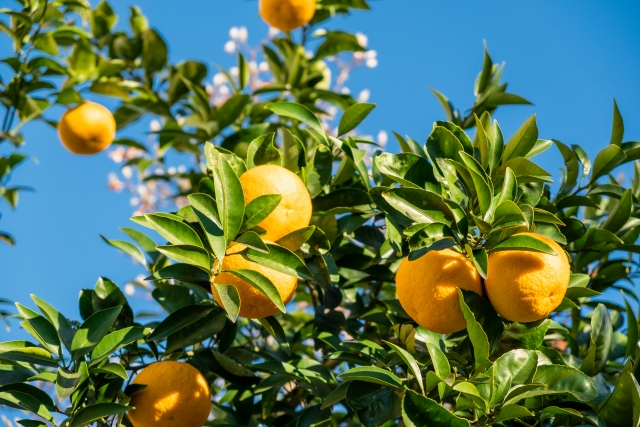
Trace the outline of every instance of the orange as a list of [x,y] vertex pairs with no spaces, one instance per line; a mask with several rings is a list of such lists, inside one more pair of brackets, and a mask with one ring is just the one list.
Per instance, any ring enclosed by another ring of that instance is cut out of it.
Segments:
[[562,301],[567,289],[571,274],[569,262],[563,249],[555,242],[547,237],[532,233],[521,233],[517,235],[528,235],[539,239],[552,247],[556,255],[527,251],[517,250],[493,252],[488,256],[488,276],[485,282],[485,286],[488,298],[496,311],[507,320],[519,322],[533,322],[547,317]]
[[445,249],[438,251],[432,251],[413,261],[409,261],[407,257],[401,262],[396,275],[396,289],[399,300],[406,313],[420,325],[431,331],[444,334],[449,334],[462,330],[467,326],[459,304],[458,288],[469,290],[481,295],[482,289],[480,277],[475,267],[464,255],[450,249]]
[[266,235],[261,236],[264,240],[275,241],[292,232],[309,225],[312,213],[312,202],[306,186],[298,176],[284,167],[273,165],[261,165],[248,170],[239,177],[244,193],[246,205],[259,196],[271,194],[280,194],[282,198],[278,206],[258,225],[267,231]]
[[264,21],[271,26],[285,32],[289,32],[306,24],[313,18],[316,8],[316,0],[260,0],[260,14]]
[[[246,318],[262,318],[274,315],[280,311],[267,297],[247,282],[228,272],[222,272],[214,278],[213,283],[220,285],[232,285],[237,289],[240,299],[240,308],[239,315]],[[232,244],[222,262],[222,270],[247,269],[257,271],[269,279],[276,286],[285,306],[293,297],[296,290],[298,279],[248,260],[243,255],[239,254],[246,246],[238,244]],[[219,295],[214,286],[212,286],[212,292],[217,302],[222,305]]]
[[71,108],[64,113],[58,124],[58,131],[60,140],[67,149],[73,153],[78,154],[90,155],[98,153],[104,150],[113,142],[116,131],[116,123],[114,118],[110,111],[102,105],[91,102],[85,102],[75,107]]
[[133,380],[133,384],[145,384],[146,388],[133,395],[130,403],[135,409],[129,412],[129,418],[134,427],[202,427],[207,420],[211,409],[211,398],[209,385],[203,375],[195,368],[187,363],[174,361],[162,361],[150,365],[142,370]]

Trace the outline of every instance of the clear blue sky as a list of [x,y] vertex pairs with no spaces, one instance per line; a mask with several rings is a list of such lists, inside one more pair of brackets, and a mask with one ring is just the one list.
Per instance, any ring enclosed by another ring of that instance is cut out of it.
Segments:
[[[472,86],[482,60],[482,44],[485,39],[494,61],[507,61],[504,76],[510,90],[531,100],[535,106],[504,107],[496,116],[508,136],[530,115],[537,112],[540,136],[583,145],[592,158],[610,139],[612,99],[615,95],[626,124],[625,140],[640,139],[640,25],[640,4],[635,1],[574,0],[529,2],[506,0],[458,0],[451,2],[428,0],[373,0],[373,11],[335,20],[330,26],[365,33],[369,38],[369,47],[378,51],[379,66],[374,69],[359,68],[352,77],[351,89],[356,93],[363,88],[371,89],[371,101],[379,104],[362,129],[375,135],[380,129],[406,134],[424,142],[434,121],[444,117],[439,105],[427,89],[431,86],[443,92],[461,109],[473,104]],[[107,276],[121,285],[143,271],[100,239],[99,232],[111,238],[121,237],[117,227],[128,226],[131,210],[128,195],[109,192],[106,187],[107,174],[117,168],[105,153],[90,158],[70,155],[59,143],[55,131],[40,124],[26,127],[27,153],[38,158],[39,164],[28,162],[14,176],[12,183],[36,187],[36,193],[25,193],[15,214],[2,205],[0,228],[15,235],[19,244],[13,248],[0,244],[0,297],[27,303],[32,292],[54,304],[70,317],[78,319],[77,294],[82,287],[92,287],[99,276]],[[248,26],[250,43],[255,44],[266,34],[267,28],[257,15],[258,2],[241,0],[111,0],[111,4],[123,17],[117,25],[126,26],[129,5],[137,3],[168,42],[171,60],[198,59],[211,65],[231,66],[235,59],[222,51],[230,26]],[[540,157],[556,178],[562,162],[554,147]],[[11,55],[11,46],[6,36],[0,37],[0,58]],[[123,132],[120,136],[143,138],[141,127]],[[18,336],[0,331],[0,341]],[[388,148],[394,152],[398,148],[392,143]]]

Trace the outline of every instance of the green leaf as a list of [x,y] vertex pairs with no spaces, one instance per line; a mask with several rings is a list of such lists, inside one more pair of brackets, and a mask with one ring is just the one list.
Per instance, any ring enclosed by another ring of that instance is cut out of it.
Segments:
[[609,145],[598,153],[594,161],[592,173],[589,183],[592,184],[600,177],[609,173],[626,159],[626,155],[622,149],[616,145]]
[[75,334],[72,342],[71,349],[72,359],[77,360],[94,349],[97,344],[102,340],[116,320],[122,309],[122,306],[117,306],[93,313],[79,328]]
[[112,403],[97,403],[92,405],[84,407],[77,412],[72,418],[69,424],[69,427],[83,427],[101,419],[109,417],[113,415],[123,414],[132,408],[128,406]]
[[149,333],[149,329],[138,326],[132,326],[115,331],[106,335],[91,352],[91,361],[90,365],[94,365],[98,363],[109,356],[118,349],[137,341],[145,337]]
[[624,130],[624,124],[623,119],[618,108],[616,101],[614,97],[613,104],[613,123],[611,136],[610,141],[611,145],[621,146],[623,138]]
[[50,409],[39,399],[35,396],[22,390],[5,390],[7,386],[0,387],[0,402],[2,402],[4,406],[8,406],[29,411],[49,421],[53,421],[53,418],[50,412]]
[[425,390],[421,371],[420,367],[415,359],[409,352],[394,344],[387,341],[383,341],[388,345],[389,345],[404,362],[410,369],[424,394]]
[[247,150],[247,164],[250,169],[256,166],[268,164],[280,165],[282,161],[280,152],[274,145],[275,132],[272,132],[265,135],[263,135],[253,140],[250,144]]
[[559,141],[554,139],[553,141],[561,153],[565,164],[566,171],[559,194],[565,194],[575,187],[577,183],[579,172],[579,160],[577,154],[570,148]]
[[495,172],[496,180],[504,177],[507,168],[510,168],[513,172],[519,184],[522,184],[530,182],[553,182],[550,176],[552,175],[546,171],[532,161],[522,157],[513,157],[502,164]]
[[637,411],[636,388],[636,384],[634,376],[634,368],[632,359],[628,359],[623,368],[615,387],[607,399],[601,405],[598,412],[608,427],[627,427]]
[[221,301],[223,307],[227,313],[231,321],[235,323],[239,313],[241,305],[239,294],[235,286],[229,285],[223,285],[212,283],[215,288]]
[[490,348],[489,341],[487,335],[471,310],[465,301],[462,291],[458,288],[460,306],[462,310],[467,326],[468,333],[473,347],[476,371],[480,372],[485,371],[487,367],[492,364],[489,360]]
[[55,56],[59,55],[58,45],[55,39],[51,33],[42,33],[35,39],[34,46],[35,48],[44,52],[50,55]]
[[402,380],[390,371],[373,366],[362,366],[353,368],[337,376],[348,381],[357,380],[389,386],[401,388],[402,386]]
[[449,129],[441,126],[434,126],[434,127],[425,145],[425,150],[428,154],[432,162],[435,163],[438,158],[451,159],[461,163],[461,160],[459,152],[465,150],[462,144],[458,139]]
[[486,250],[483,248],[478,249],[475,253],[469,245],[465,245],[466,252],[472,262],[476,268],[478,272],[483,279],[486,279],[488,275],[488,258]]
[[180,281],[193,283],[194,282],[208,282],[210,278],[210,272],[204,272],[201,268],[186,264],[171,264],[154,273],[150,276],[144,279],[150,281],[172,279],[176,279]]
[[258,251],[268,253],[269,249],[257,233],[252,231],[248,231],[238,236],[235,242],[251,248]]
[[247,204],[245,211],[245,220],[242,229],[245,230],[249,230],[255,227],[266,218],[269,216],[278,205],[282,199],[282,195],[278,194],[269,194],[263,195],[257,197]]
[[80,383],[82,378],[82,374],[68,371],[64,368],[60,367],[58,370],[56,382],[56,395],[59,401],[62,402],[72,394],[76,389]]
[[489,343],[489,353],[492,353],[498,346],[504,330],[504,325],[488,300],[476,293],[468,290],[460,289],[467,307],[469,308],[475,319],[479,324],[486,335]]
[[356,103],[345,110],[339,124],[338,132],[338,136],[346,134],[357,127],[370,113],[376,106],[375,104],[361,103]]
[[298,120],[306,124],[311,135],[319,142],[328,145],[328,141],[321,122],[307,107],[293,102],[275,102],[267,105],[265,108],[281,116]]
[[302,245],[309,240],[316,230],[316,226],[309,226],[294,231],[284,236],[276,241],[277,244],[286,248],[292,251],[298,251]]
[[76,82],[81,83],[91,78],[96,69],[96,57],[89,41],[83,38],[79,38],[76,42],[74,47],[68,59],[69,68],[67,69]]
[[424,158],[412,153],[402,153],[398,154],[382,153],[374,158],[374,163],[380,172],[395,181],[407,187],[424,189],[428,183],[434,183],[435,179],[432,167]]
[[623,293],[623,297],[625,302],[625,306],[627,318],[627,342],[625,354],[625,357],[630,357],[634,356],[637,350],[638,346],[638,341],[640,338],[638,325],[638,321],[632,309]]
[[429,191],[413,188],[395,188],[382,193],[383,198],[394,208],[412,220],[418,223],[440,223],[452,226],[455,222],[455,217],[450,207],[443,200],[441,196]]
[[[16,306],[21,316],[24,320],[22,323],[23,327],[43,345],[53,353],[61,357],[62,353],[60,340],[55,327],[44,317],[38,314],[34,311],[16,302]],[[25,322],[30,328],[26,328]]]
[[98,373],[105,374],[114,375],[121,378],[125,380],[125,381],[129,379],[128,375],[124,366],[118,363],[107,363],[107,364],[91,370],[92,373]]
[[556,254],[553,248],[538,238],[526,235],[517,235],[508,238],[497,245],[490,249],[490,252],[513,250],[521,250],[546,253],[551,255],[564,256],[563,254]]
[[36,347],[32,344],[27,345],[27,343],[23,341],[13,341],[0,344],[0,360],[19,362],[23,362],[31,364],[54,367],[58,367],[58,364],[52,357],[50,352],[40,347]]
[[[490,405],[493,406],[502,403],[505,399],[510,388],[514,386],[530,383],[537,369],[538,359],[536,352],[531,350],[516,349],[508,352],[502,355],[496,360],[487,373],[490,377],[491,391]],[[505,383],[510,385],[504,388]]]
[[538,137],[538,130],[536,122],[536,115],[533,115],[523,123],[516,133],[512,136],[505,147],[502,157],[503,162],[516,157],[526,157],[526,156],[536,144]]
[[212,305],[193,305],[180,308],[172,313],[159,324],[147,338],[148,341],[159,342],[181,329],[188,326],[204,317],[217,308]]
[[551,321],[550,319],[545,319],[540,321],[524,324],[515,322],[510,325],[505,332],[505,336],[521,342],[526,349],[533,350],[537,349],[543,342]]
[[250,248],[244,252],[244,256],[248,259],[264,266],[283,273],[292,276],[307,280],[313,280],[313,277],[303,261],[290,250],[278,245],[266,243],[269,249],[268,253],[260,252]]
[[342,188],[325,195],[315,197],[312,201],[314,215],[330,215],[351,212],[355,212],[362,213],[371,211],[373,203],[368,193],[362,190],[349,188]]
[[148,72],[155,72],[161,70],[167,62],[167,48],[166,44],[160,35],[154,29],[147,29],[142,34],[142,67]]
[[146,267],[146,259],[144,255],[140,249],[136,246],[128,242],[120,240],[110,240],[102,235],[100,236],[107,244],[121,250],[131,257],[136,261]]
[[282,299],[276,287],[269,278],[266,277],[257,271],[246,269],[238,269],[236,270],[222,270],[234,275],[252,286],[268,298],[282,313],[286,312]]
[[215,201],[210,195],[199,193],[188,195],[189,200],[192,205],[193,211],[198,219],[207,240],[212,249],[214,256],[219,260],[223,260],[227,245],[226,239],[219,220],[216,209]]
[[266,317],[258,319],[262,325],[277,342],[288,352],[290,351],[290,346],[286,336],[283,328],[275,317],[271,316]]
[[544,387],[533,390],[527,392],[523,397],[529,397],[560,394],[561,395],[569,394],[583,402],[588,402],[592,400],[596,397],[597,393],[596,389],[588,376],[576,369],[568,366],[560,365],[539,365],[532,381],[531,382],[545,385]]
[[282,138],[283,142],[282,151],[282,166],[296,173],[300,170],[300,156],[305,154],[305,149],[302,143],[298,137],[292,134],[290,130],[285,127],[282,128]]
[[222,331],[225,325],[226,319],[224,311],[217,306],[215,309],[203,317],[171,334],[167,339],[165,353],[172,353],[190,346],[201,343]]
[[[476,159],[464,152],[460,152],[460,155],[470,174],[476,193],[481,212],[484,216],[489,212],[493,195],[493,189],[486,174]],[[456,167],[459,173],[458,167]]]
[[209,256],[206,250],[200,247],[189,245],[175,245],[173,246],[158,246],[157,250],[164,255],[176,261],[183,263],[194,265],[200,267],[206,271],[210,269],[211,265]]
[[215,181],[214,179],[217,207],[227,245],[232,242],[242,225],[244,214],[244,199],[242,187],[238,177],[231,166],[223,156],[219,155],[217,168],[214,169]]
[[483,67],[475,82],[474,93],[477,96],[485,91],[488,87],[491,81],[493,74],[493,63],[487,49],[487,47],[485,43],[484,50]]
[[611,351],[613,330],[609,314],[606,308],[603,304],[598,304],[591,317],[591,328],[589,350],[580,368],[586,375],[593,376],[599,373],[605,366]]
[[0,387],[9,384],[20,383],[24,382],[35,374],[33,371],[22,366],[18,365],[0,364]]
[[430,88],[431,92],[434,94],[444,110],[448,120],[451,122],[454,121],[454,116],[457,112],[455,111],[453,106],[447,97],[433,88]]
[[528,409],[522,406],[514,404],[510,404],[502,407],[500,409],[493,420],[496,423],[500,422],[519,418],[532,417],[534,416]]
[[144,216],[149,224],[163,237],[171,243],[175,245],[191,245],[203,248],[203,244],[195,230],[183,222],[155,214],[146,214]]
[[321,409],[325,409],[334,405],[346,398],[348,389],[351,383],[352,382],[343,382],[330,392],[324,399]]
[[405,395],[402,401],[402,417],[406,427],[444,426],[451,427],[469,427],[469,421],[457,417],[436,402],[426,397],[421,396],[414,391],[408,390]]
[[607,218],[602,224],[601,227],[614,233],[621,229],[630,218],[633,208],[633,196],[632,189],[628,188],[623,194],[617,205],[612,209]]

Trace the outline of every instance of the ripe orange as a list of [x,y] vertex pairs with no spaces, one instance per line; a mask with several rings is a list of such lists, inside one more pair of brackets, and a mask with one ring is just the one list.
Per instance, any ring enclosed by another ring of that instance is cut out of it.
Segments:
[[432,251],[413,261],[409,261],[407,257],[401,262],[396,275],[396,289],[399,301],[406,312],[420,325],[431,331],[444,334],[449,334],[462,330],[467,326],[459,304],[458,288],[472,291],[482,295],[482,287],[480,277],[474,265],[462,254],[449,249],[438,251]]
[[488,258],[488,276],[484,283],[488,297],[495,310],[507,320],[519,322],[532,322],[545,318],[556,308],[560,305],[567,289],[571,274],[569,262],[563,249],[555,242],[547,237],[532,233],[520,233],[538,238],[552,247],[557,255],[552,255],[536,252],[516,250],[495,252],[490,254]]
[[283,31],[288,32],[307,24],[313,17],[316,9],[316,0],[260,0],[260,15],[268,24]]
[[99,153],[108,147],[114,140],[116,129],[116,123],[114,118],[110,111],[102,105],[91,102],[85,102],[75,107],[71,108],[64,113],[58,124],[58,129],[59,137],[64,146],[73,153],[89,155]]
[[[233,285],[237,289],[240,299],[240,308],[239,315],[246,318],[263,318],[277,314],[279,310],[266,296],[245,281],[230,273],[222,272],[214,278],[213,283],[221,285]],[[248,260],[243,255],[239,254],[245,247],[239,244],[232,244],[227,251],[222,263],[222,270],[247,269],[256,271],[270,279],[277,289],[285,305],[294,297],[298,279]],[[220,298],[216,289],[212,284],[212,292],[217,302],[221,304]]]
[[129,418],[134,427],[202,427],[207,420],[211,409],[211,398],[209,385],[203,375],[195,368],[187,363],[174,361],[165,361],[152,364],[142,370],[133,380],[133,384],[143,384],[148,387],[134,394],[130,403],[135,409],[129,412]]
[[303,182],[297,175],[285,168],[275,165],[261,165],[248,170],[239,177],[243,190],[246,204],[259,196],[271,194],[281,194],[282,198],[279,204],[270,215],[258,225],[267,231],[266,235],[262,236],[263,240],[275,241],[292,232],[309,225],[312,213],[312,204],[310,196]]

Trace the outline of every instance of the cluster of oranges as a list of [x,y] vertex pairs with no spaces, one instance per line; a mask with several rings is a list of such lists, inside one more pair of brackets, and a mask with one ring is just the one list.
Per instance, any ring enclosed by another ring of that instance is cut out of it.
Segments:
[[[571,274],[569,262],[563,249],[555,242],[547,237],[531,233],[521,233],[537,238],[552,247],[556,255],[520,250],[502,251],[491,253],[488,258],[488,275],[484,283],[484,289],[489,300],[496,311],[507,320],[518,322],[532,322],[545,318],[560,305],[567,289]],[[445,334],[456,332],[466,328],[466,322],[459,304],[458,288],[469,290],[483,296],[483,287],[481,277],[472,262],[462,254],[449,249],[438,251],[432,251],[413,261],[403,260],[396,274],[396,290],[400,303],[407,313],[420,325],[432,331]]]
[[[547,317],[561,302],[569,282],[570,268],[565,253],[558,244],[545,237],[532,234],[552,247],[557,254],[551,255],[517,250],[492,253],[488,259],[488,276],[484,283],[473,264],[461,253],[448,249],[430,252],[415,261],[403,260],[396,275],[397,295],[404,309],[417,323],[434,332],[453,333],[467,327],[459,304],[457,288],[469,290],[488,297],[495,310],[509,321],[530,322]],[[205,423],[210,413],[211,396],[208,382],[197,369],[185,362],[163,361],[146,366],[135,378],[133,382],[147,387],[132,396],[129,418],[135,427],[199,427]],[[248,170],[239,177],[247,204],[261,195],[278,194],[283,196],[278,206],[258,225],[267,232],[261,237],[268,242],[274,242],[292,232],[309,225],[312,214],[311,200],[304,183],[296,174],[280,166],[262,165]],[[243,245],[233,243],[228,249],[219,274],[211,281],[217,285],[236,286],[241,302],[239,315],[248,318],[262,318],[276,314],[279,310],[268,298],[248,283],[226,271],[238,269],[250,269],[261,273],[275,285],[284,303],[290,302],[296,291],[297,279],[248,260],[242,255]],[[107,148],[115,137],[116,125],[113,115],[104,106],[91,102],[86,102],[67,111],[60,120],[58,129],[61,142],[74,154],[95,154]],[[313,18],[316,8],[316,0],[260,0],[260,15],[271,26],[287,32],[302,26]],[[214,297],[220,303],[216,288],[212,286]]]

